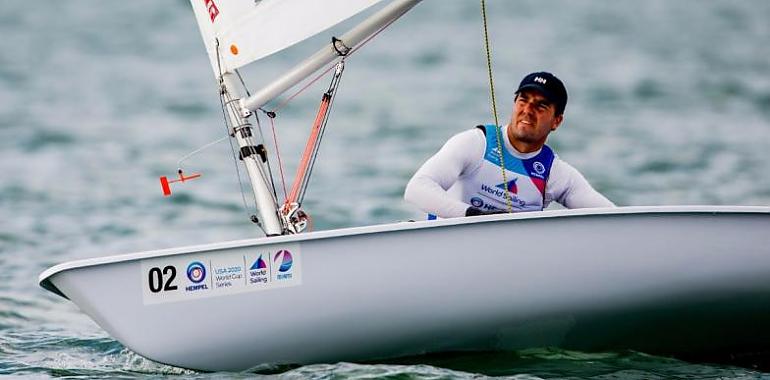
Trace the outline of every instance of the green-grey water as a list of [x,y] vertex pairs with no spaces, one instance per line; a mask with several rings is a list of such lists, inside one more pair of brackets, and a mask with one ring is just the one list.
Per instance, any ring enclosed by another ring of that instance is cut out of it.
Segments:
[[[175,197],[163,199],[157,177],[176,173],[178,159],[224,134],[216,86],[188,1],[4,1],[0,13],[0,287],[0,375],[85,378],[125,377],[250,378],[255,372],[205,374],[158,364],[132,353],[108,335],[70,303],[37,287],[37,274],[52,265],[74,259],[260,236],[254,225],[248,223],[228,143],[217,144],[184,162],[186,170],[204,173],[202,178],[175,188]],[[513,88],[524,73],[539,70],[553,71],[566,82],[570,95],[564,123],[549,141],[563,158],[580,169],[594,186],[620,205],[716,204],[721,205],[770,205],[770,2],[765,0],[593,1],[487,0],[499,113],[502,120],[509,118]],[[410,174],[452,134],[492,120],[478,1],[427,0],[349,60],[305,203],[317,230],[384,223],[422,216],[400,198]],[[736,379],[770,377],[760,369],[652,356],[639,352],[590,353],[541,348],[526,351],[430,355],[377,363],[328,363],[292,368],[260,368],[258,373],[291,378],[474,378],[500,375],[516,379],[648,379],[677,378]],[[284,109],[275,122],[287,178],[291,178],[321,94],[327,84],[325,77]],[[252,90],[260,86],[327,40],[328,33],[242,70]]]

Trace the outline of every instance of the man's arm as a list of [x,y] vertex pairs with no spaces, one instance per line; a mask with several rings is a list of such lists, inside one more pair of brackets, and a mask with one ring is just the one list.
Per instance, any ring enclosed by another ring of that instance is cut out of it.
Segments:
[[422,165],[407,184],[404,196],[405,200],[419,207],[422,211],[446,218],[465,216],[469,205],[450,196],[447,191],[457,180],[461,175],[473,170],[479,165],[484,153],[486,142],[483,132],[479,129],[474,129],[459,133],[448,140],[442,148]]
[[553,200],[570,209],[579,208],[616,207],[614,203],[594,189],[580,172],[569,164],[557,158],[552,169],[551,176],[548,182],[548,193],[552,194]]

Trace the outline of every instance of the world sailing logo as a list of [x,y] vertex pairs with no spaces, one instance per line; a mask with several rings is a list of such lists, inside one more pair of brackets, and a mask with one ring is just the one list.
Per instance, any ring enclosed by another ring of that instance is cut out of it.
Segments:
[[262,258],[262,255],[260,255],[250,268],[250,270],[255,270],[266,269],[267,267],[265,262]]
[[216,17],[219,15],[219,11],[217,6],[216,5],[213,0],[204,0],[206,8],[207,8],[212,24],[214,22]]
[[504,183],[503,183],[496,185],[497,188],[504,189],[507,187],[507,189],[510,193],[514,194],[518,194],[518,188],[516,182],[518,178],[514,178],[514,179],[508,182],[506,187]]
[[[258,258],[254,261],[252,265],[249,269],[249,278],[248,282],[253,285],[264,284],[268,284],[269,280],[267,265],[261,253]],[[269,261],[269,254],[268,259]]]

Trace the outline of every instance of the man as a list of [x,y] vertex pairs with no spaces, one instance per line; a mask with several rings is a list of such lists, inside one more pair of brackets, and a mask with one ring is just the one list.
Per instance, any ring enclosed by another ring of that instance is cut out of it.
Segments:
[[[543,210],[553,200],[569,208],[604,207],[614,207],[613,203],[596,191],[576,169],[560,159],[545,143],[549,134],[557,129],[563,120],[563,115],[567,101],[567,93],[562,81],[548,72],[535,72],[524,77],[516,91],[511,121],[502,129],[492,125],[481,126],[456,134],[433,156],[426,161],[408,183],[404,198],[430,214],[429,218],[441,217],[446,218],[508,212],[536,211]],[[503,167],[505,171],[505,182],[503,178]],[[497,137],[502,136],[502,143]]]

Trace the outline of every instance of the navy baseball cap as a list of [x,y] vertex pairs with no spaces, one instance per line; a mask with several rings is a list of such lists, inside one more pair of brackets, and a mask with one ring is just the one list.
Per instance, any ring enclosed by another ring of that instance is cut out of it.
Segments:
[[555,105],[556,111],[556,115],[560,115],[564,112],[568,98],[566,89],[562,81],[549,72],[536,72],[527,75],[522,80],[516,92],[517,96],[522,90],[529,89],[533,89],[539,92]]

